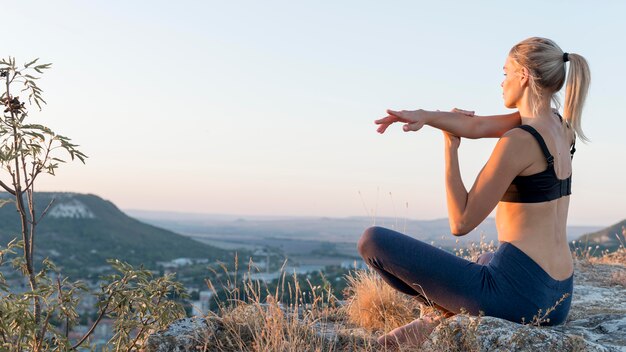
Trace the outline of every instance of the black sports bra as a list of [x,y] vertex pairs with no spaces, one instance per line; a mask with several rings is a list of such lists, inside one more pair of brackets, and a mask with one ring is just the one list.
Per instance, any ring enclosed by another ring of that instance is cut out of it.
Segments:
[[[565,179],[559,179],[556,174],[554,167],[554,158],[550,153],[541,135],[532,127],[528,125],[521,125],[516,127],[523,129],[531,134],[537,141],[546,159],[548,166],[544,171],[531,175],[515,177],[511,184],[501,199],[502,202],[527,203],[536,203],[549,201],[563,197],[571,194],[571,175]],[[572,159],[575,151],[575,144],[573,143],[570,151]]]

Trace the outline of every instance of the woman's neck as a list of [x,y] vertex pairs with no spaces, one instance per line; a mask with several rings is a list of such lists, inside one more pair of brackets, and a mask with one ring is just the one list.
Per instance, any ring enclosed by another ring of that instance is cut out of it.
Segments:
[[[550,105],[550,97],[538,99],[531,97],[530,94],[524,94],[518,103],[517,108],[520,114],[523,125],[538,118],[543,118],[552,116],[552,109]],[[533,103],[537,104],[538,108],[533,110]]]

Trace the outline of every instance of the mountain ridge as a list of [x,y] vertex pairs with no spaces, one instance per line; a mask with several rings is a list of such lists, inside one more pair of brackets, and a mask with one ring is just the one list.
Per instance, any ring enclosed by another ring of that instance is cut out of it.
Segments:
[[[37,214],[41,214],[47,205],[53,201],[46,217],[42,219],[37,228],[35,252],[39,260],[47,256],[60,266],[74,272],[86,267],[94,267],[106,265],[106,259],[115,258],[137,265],[144,265],[148,267],[155,267],[157,261],[167,261],[182,257],[221,260],[228,258],[228,252],[194,240],[176,233],[141,221],[127,215],[111,202],[95,195],[67,192],[40,192],[35,194],[35,208]],[[21,239],[20,223],[14,204],[5,204],[0,210],[0,245],[4,246],[13,238]],[[10,194],[0,192],[0,199],[11,199]]]

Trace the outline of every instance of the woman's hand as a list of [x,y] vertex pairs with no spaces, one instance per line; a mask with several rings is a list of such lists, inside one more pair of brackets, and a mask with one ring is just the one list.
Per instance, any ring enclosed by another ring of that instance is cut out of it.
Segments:
[[[407,110],[399,111],[387,110],[388,116],[375,121],[376,124],[380,125],[376,132],[383,134],[390,125],[396,122],[401,122],[406,124],[402,127],[405,132],[412,131],[419,131],[427,122],[427,118],[428,112],[420,109],[413,111],[405,111]],[[474,111],[469,111],[455,108],[450,112],[459,113],[470,117],[474,116]]]
[[458,149],[460,146],[461,138],[455,135],[445,131],[442,131],[444,135],[444,137],[446,149]]
[[406,132],[411,131],[417,131],[423,127],[426,122],[425,116],[425,112],[422,110],[408,111],[404,110],[400,111],[395,111],[387,109],[388,116],[375,121],[376,124],[380,125],[376,132],[383,134],[389,126],[394,123],[399,122],[405,123],[402,129]]
[[460,113],[467,116],[472,117],[475,115],[475,111],[471,111],[455,108],[454,107],[451,111],[451,112],[456,113]]

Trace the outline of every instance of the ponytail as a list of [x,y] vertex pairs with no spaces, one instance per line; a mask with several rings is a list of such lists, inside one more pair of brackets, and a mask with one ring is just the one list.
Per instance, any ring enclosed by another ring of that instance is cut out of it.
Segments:
[[564,117],[572,127],[580,139],[584,141],[590,141],[583,132],[581,125],[582,111],[590,83],[590,71],[586,60],[579,54],[568,54],[569,62],[569,70],[567,76],[564,106]]

